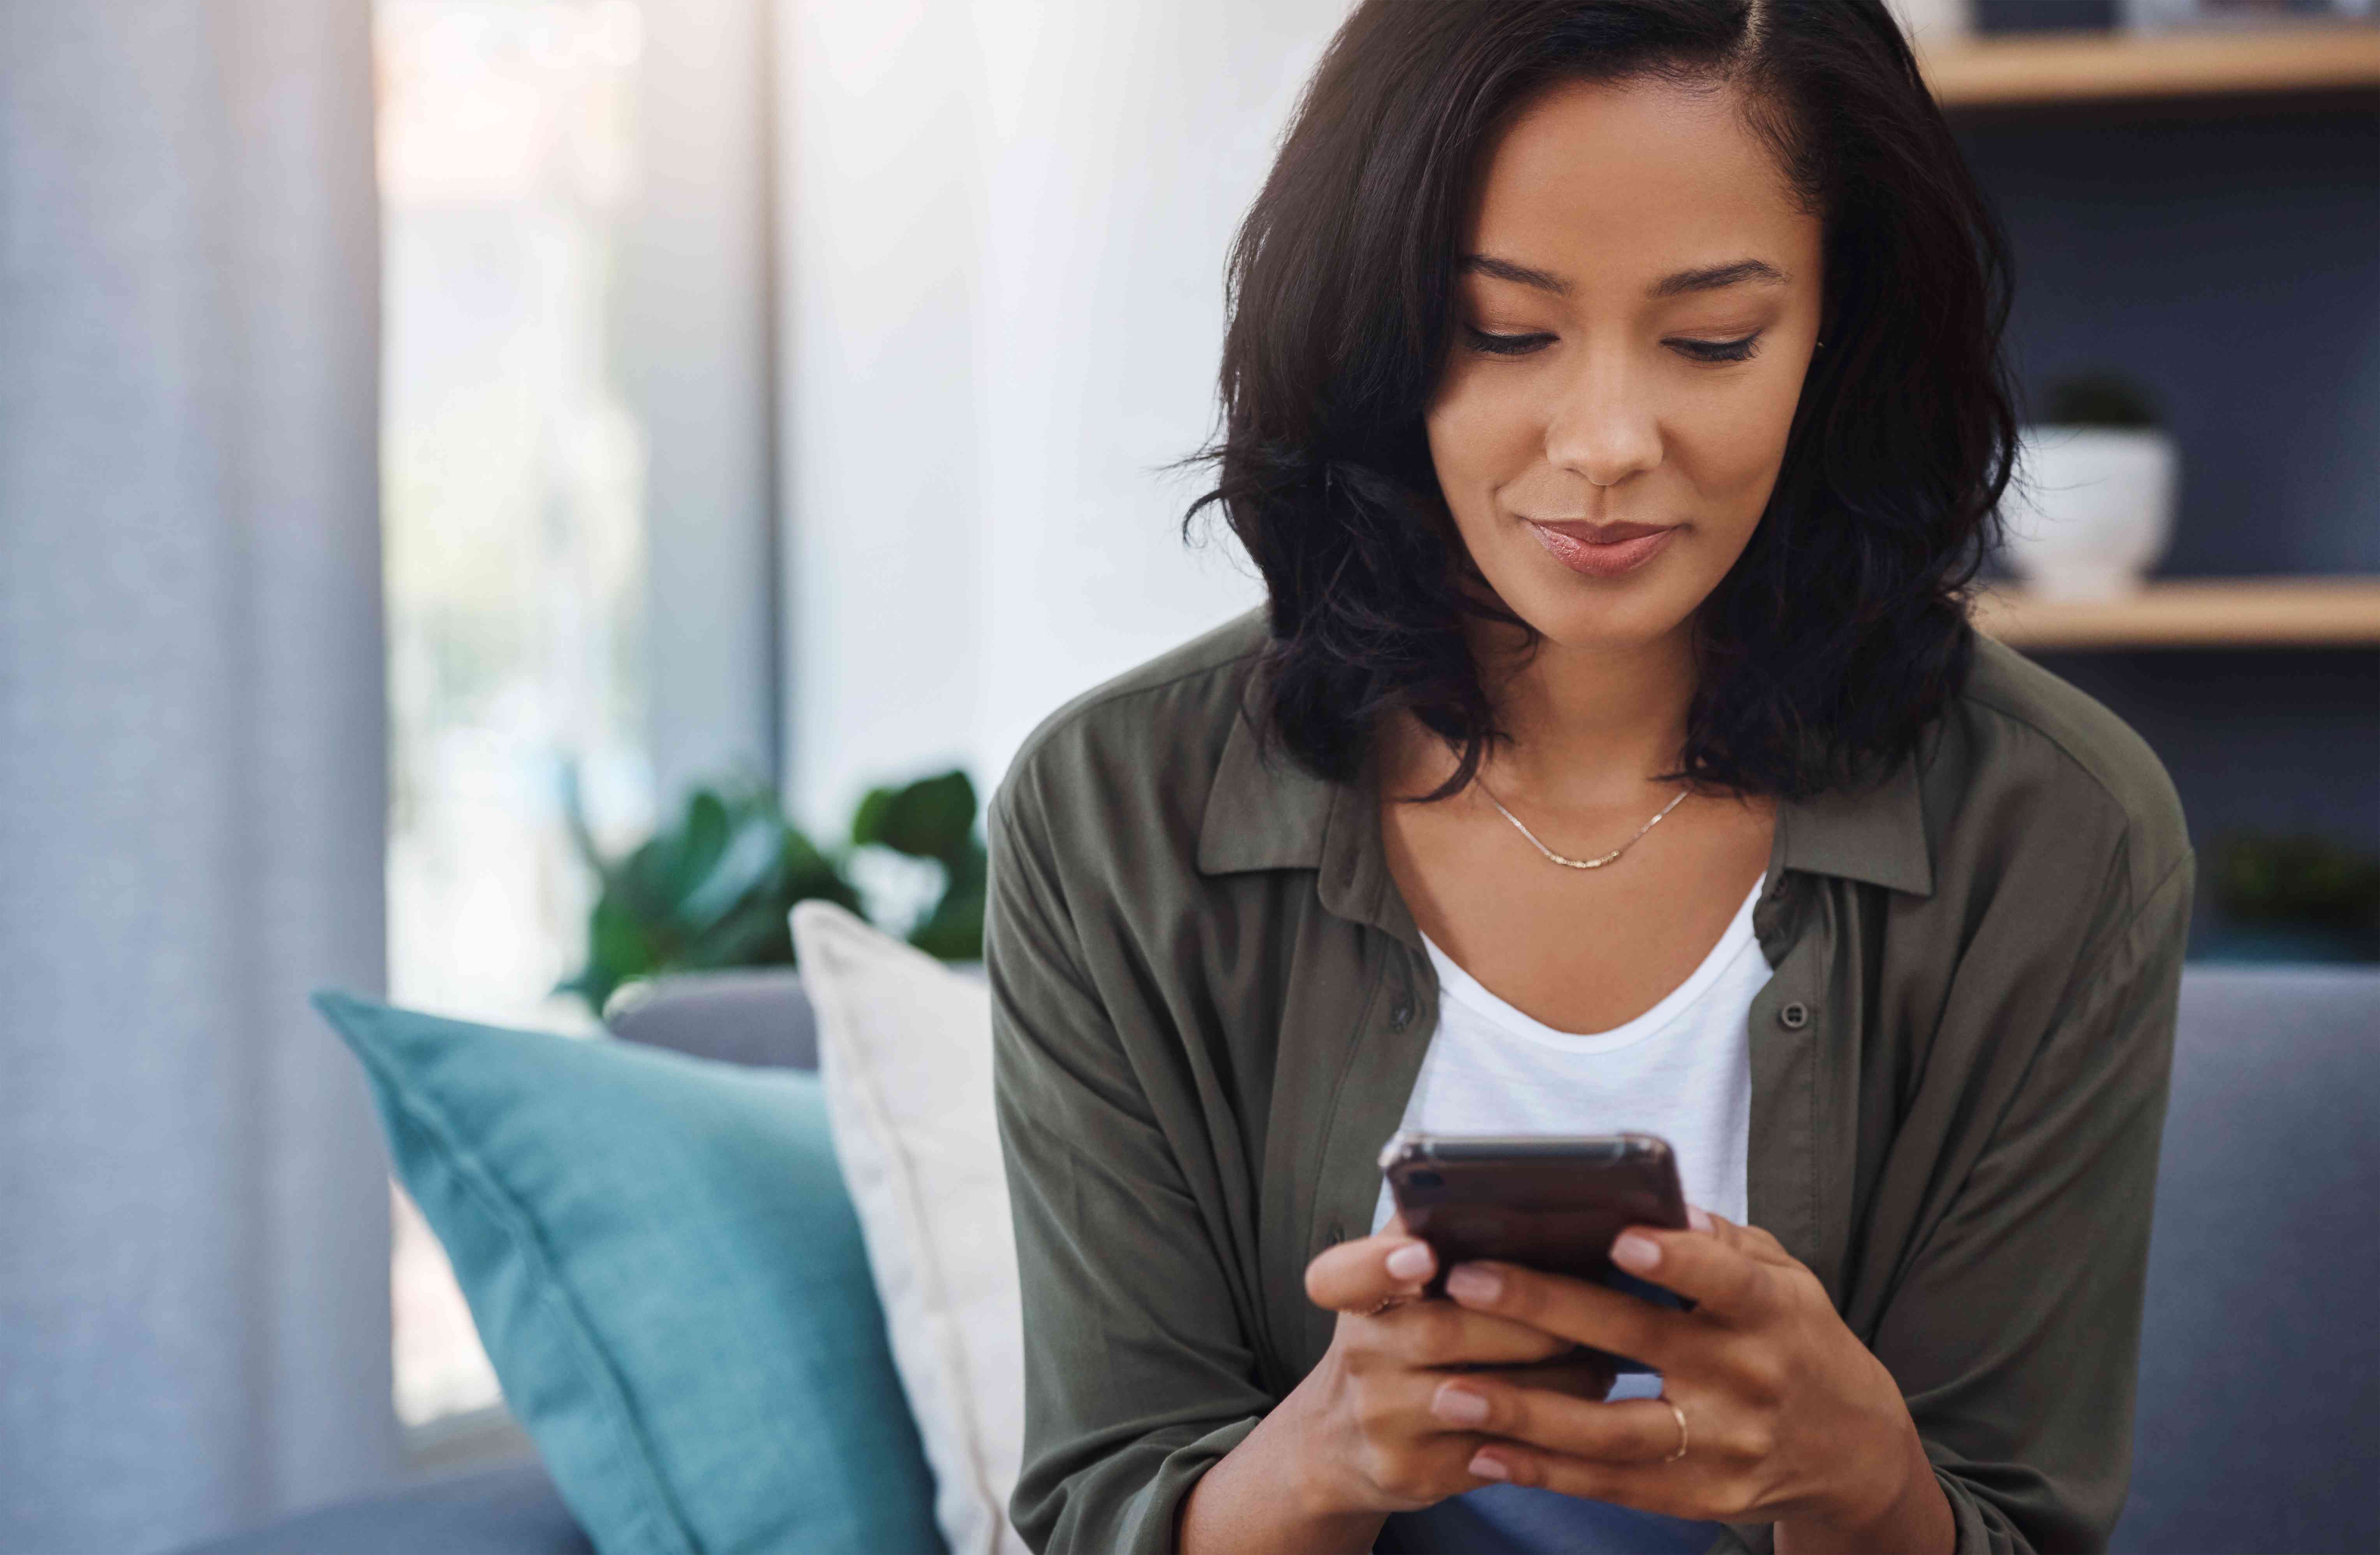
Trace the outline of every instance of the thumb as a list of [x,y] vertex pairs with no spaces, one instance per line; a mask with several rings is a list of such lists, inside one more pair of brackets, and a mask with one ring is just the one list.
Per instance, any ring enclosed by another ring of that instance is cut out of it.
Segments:
[[1390,1299],[1418,1297],[1437,1270],[1437,1258],[1427,1245],[1392,1226],[1379,1233],[1330,1246],[1312,1260],[1305,1272],[1305,1294],[1318,1306],[1341,1312],[1366,1313]]

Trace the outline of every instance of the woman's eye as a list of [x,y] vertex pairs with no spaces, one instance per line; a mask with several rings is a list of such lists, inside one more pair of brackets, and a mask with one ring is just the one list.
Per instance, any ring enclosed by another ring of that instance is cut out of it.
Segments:
[[1740,362],[1750,358],[1755,353],[1760,334],[1755,333],[1737,339],[1718,341],[1677,338],[1665,343],[1694,360],[1717,363]]
[[1534,352],[1553,342],[1556,337],[1548,333],[1501,334],[1488,332],[1466,324],[1465,333],[1473,349],[1485,353],[1501,356],[1524,356]]

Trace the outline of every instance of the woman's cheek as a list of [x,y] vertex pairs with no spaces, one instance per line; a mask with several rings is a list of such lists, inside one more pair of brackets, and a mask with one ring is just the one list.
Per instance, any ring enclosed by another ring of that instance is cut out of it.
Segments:
[[1446,499],[1459,519],[1476,509],[1495,486],[1499,419],[1481,402],[1485,395],[1460,386],[1442,395],[1428,414],[1427,422],[1431,456]]
[[1747,533],[1763,510],[1780,468],[1791,423],[1791,405],[1779,416],[1765,395],[1748,404],[1736,404],[1694,416],[1687,426],[1676,428],[1670,454],[1708,511],[1726,515]]
[[1432,457],[1451,504],[1488,501],[1495,490],[1527,471],[1543,454],[1545,419],[1518,383],[1502,383],[1457,371],[1427,415],[1427,423]]

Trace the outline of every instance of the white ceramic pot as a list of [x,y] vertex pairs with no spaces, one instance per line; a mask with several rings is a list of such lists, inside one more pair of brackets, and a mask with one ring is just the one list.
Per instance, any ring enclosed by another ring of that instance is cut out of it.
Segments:
[[2047,598],[2104,599],[2131,591],[2162,556],[2170,540],[2179,463],[2171,437],[2160,431],[2036,425],[2022,430],[2017,476],[2002,501],[2009,562],[2031,589]]

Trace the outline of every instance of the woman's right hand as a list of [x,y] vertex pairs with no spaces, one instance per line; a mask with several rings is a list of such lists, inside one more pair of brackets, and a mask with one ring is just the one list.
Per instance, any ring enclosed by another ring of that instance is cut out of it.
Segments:
[[1332,1246],[1309,1263],[1305,1281],[1309,1300],[1339,1314],[1331,1342],[1324,1357],[1283,1403],[1296,1420],[1309,1508],[1319,1512],[1387,1512],[1416,1509],[1493,1482],[1471,1474],[1466,1466],[1487,1436],[1455,1427],[1431,1409],[1441,1387],[1461,1370],[1485,1366],[1520,1369],[1530,1383],[1600,1401],[1614,1380],[1609,1362],[1542,1330],[1421,1295],[1437,1270],[1433,1251],[1393,1221],[1378,1234]]
[[1431,1249],[1393,1221],[1380,1234],[1332,1246],[1309,1264],[1305,1285],[1312,1301],[1339,1314],[1330,1345],[1318,1365],[1239,1444],[1198,1476],[1177,1514],[1177,1548],[1184,1555],[1351,1555],[1371,1549],[1384,1517],[1492,1483],[1469,1473],[1467,1464],[1487,1437],[1436,1416],[1431,1408],[1440,1388],[1463,1369],[1485,1366],[1524,1368],[1528,1380],[1600,1401],[1613,1380],[1609,1366],[1565,1340],[1525,1324],[1421,1295],[1437,1270]]

